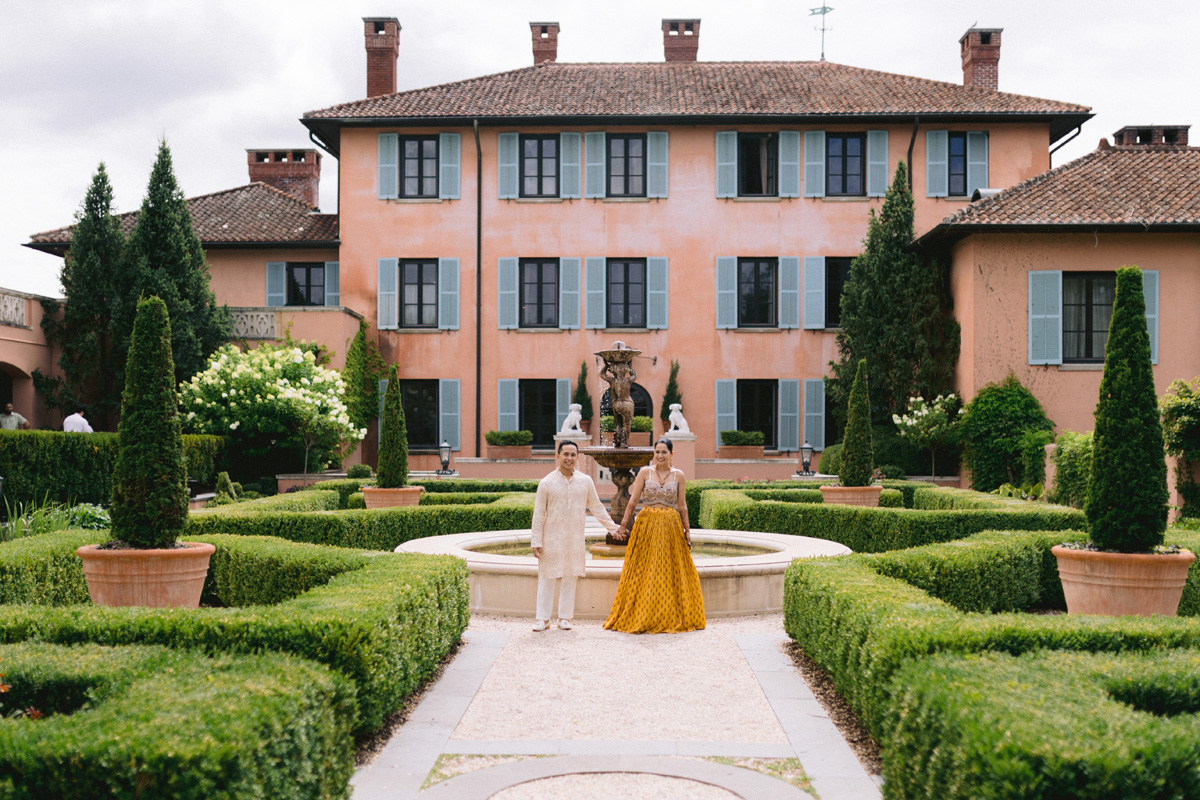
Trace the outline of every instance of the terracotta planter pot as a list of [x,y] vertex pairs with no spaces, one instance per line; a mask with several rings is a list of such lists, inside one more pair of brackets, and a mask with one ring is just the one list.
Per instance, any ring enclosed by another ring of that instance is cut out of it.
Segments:
[[631,432],[629,436],[628,446],[633,447],[649,447],[651,444],[652,432]]
[[882,485],[872,485],[860,487],[826,486],[819,487],[823,497],[823,502],[829,504],[838,504],[865,507],[878,507],[880,495],[882,490]]
[[1056,546],[1051,549],[1056,558],[1069,614],[1100,615],[1176,616],[1189,568],[1195,558],[1194,554],[1186,550],[1176,554],[1127,554],[1081,550]]
[[739,459],[760,459],[764,457],[764,446],[743,445],[739,446],[729,445],[721,445],[718,451],[718,458]]
[[592,419],[580,420],[580,429],[586,434],[590,435],[591,431]]
[[490,459],[523,459],[532,458],[532,445],[518,446],[499,446],[487,445],[487,457]]
[[198,608],[211,556],[216,551],[212,544],[183,542],[184,547],[172,549],[124,550],[98,550],[99,545],[85,545],[75,552],[82,559],[90,596],[95,605],[113,607],[138,606],[160,608]]
[[417,486],[390,488],[368,487],[363,486],[362,490],[364,497],[364,501],[366,509],[373,509],[406,506],[415,506],[419,504],[421,496],[425,487]]

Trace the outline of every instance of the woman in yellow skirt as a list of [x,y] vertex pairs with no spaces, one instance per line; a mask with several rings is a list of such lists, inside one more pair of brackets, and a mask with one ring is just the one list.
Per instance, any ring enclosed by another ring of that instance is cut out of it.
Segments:
[[[684,474],[671,466],[672,442],[663,437],[655,444],[652,464],[641,469],[630,491],[630,500],[615,538],[629,540],[615,601],[603,628],[631,633],[674,633],[703,629],[705,625],[704,603],[698,573],[692,559]],[[644,503],[631,533],[627,533],[629,520],[640,499]]]

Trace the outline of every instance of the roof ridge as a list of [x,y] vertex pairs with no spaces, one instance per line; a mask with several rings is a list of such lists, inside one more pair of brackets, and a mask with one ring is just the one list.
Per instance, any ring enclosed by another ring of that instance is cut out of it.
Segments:
[[304,112],[301,118],[308,118],[311,114],[329,111],[342,107],[355,105],[370,101],[378,101],[445,87],[449,87],[468,84],[479,81],[541,68],[554,62],[542,62],[544,63],[489,74],[421,87],[343,102],[324,108]]
[[985,211],[1012,197],[1030,189],[1067,171],[1076,169],[1091,161],[1102,157],[1111,150],[1096,149],[1078,158],[1038,174],[994,194],[970,203],[944,219],[941,224],[954,224],[962,221],[966,216]]

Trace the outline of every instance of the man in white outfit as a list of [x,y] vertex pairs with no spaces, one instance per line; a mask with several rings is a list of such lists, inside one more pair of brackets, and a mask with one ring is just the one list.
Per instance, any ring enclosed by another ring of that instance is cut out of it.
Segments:
[[81,407],[76,407],[75,413],[65,418],[63,429],[66,432],[92,433],[93,429],[84,417],[85,410]]
[[558,627],[569,631],[574,611],[576,582],[585,572],[585,544],[584,533],[586,514],[589,510],[610,533],[618,528],[601,503],[591,476],[575,470],[579,449],[573,441],[559,441],[556,459],[557,469],[539,482],[533,515],[531,544],[539,571],[534,631],[547,630],[552,615],[555,590],[561,578],[558,606]]

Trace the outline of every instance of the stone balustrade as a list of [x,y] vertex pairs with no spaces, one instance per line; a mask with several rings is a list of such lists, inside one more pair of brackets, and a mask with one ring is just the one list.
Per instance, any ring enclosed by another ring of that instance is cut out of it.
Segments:
[[7,293],[0,293],[0,324],[21,327],[28,327],[27,318],[27,306],[28,300],[25,296]]

